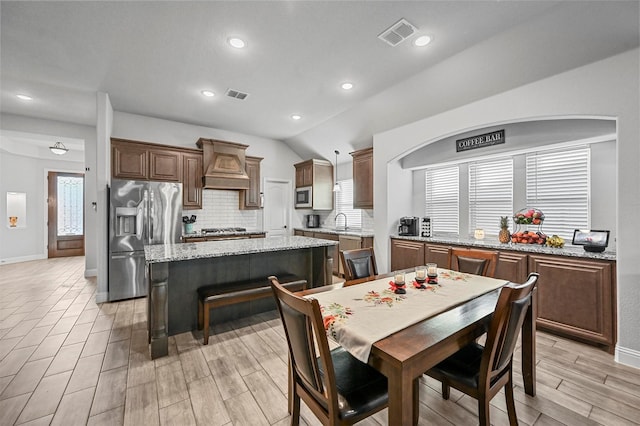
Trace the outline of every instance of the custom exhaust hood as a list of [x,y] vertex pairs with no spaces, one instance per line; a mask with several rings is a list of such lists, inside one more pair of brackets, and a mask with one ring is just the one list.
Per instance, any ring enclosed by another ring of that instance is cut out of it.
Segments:
[[203,150],[203,189],[210,189],[242,190],[249,189],[249,177],[246,172],[245,165],[245,152],[248,145],[210,139],[200,138],[197,142],[197,146]]

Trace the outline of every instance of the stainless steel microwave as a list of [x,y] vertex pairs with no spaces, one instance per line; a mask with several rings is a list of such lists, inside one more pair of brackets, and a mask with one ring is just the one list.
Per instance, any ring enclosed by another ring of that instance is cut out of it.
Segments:
[[306,187],[300,187],[296,188],[295,195],[295,208],[312,208],[312,189],[311,185]]

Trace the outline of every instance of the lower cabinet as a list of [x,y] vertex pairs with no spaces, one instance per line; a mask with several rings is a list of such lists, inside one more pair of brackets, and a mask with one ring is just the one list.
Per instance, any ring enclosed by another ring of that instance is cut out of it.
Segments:
[[522,283],[526,281],[528,274],[528,255],[514,252],[500,251],[499,261],[496,268],[495,277],[515,283]]
[[529,255],[529,270],[540,274],[537,286],[538,290],[538,317],[537,324],[540,328],[604,346],[609,352],[613,353],[615,342],[615,263],[608,261],[604,261],[540,255]]
[[[339,273],[339,267],[340,263],[339,254],[339,245],[335,245],[328,248],[329,255],[332,257],[333,261],[332,274],[337,276]],[[313,232],[313,237],[316,238],[334,241],[339,241],[338,235],[325,233]]]
[[331,233],[312,231],[306,231],[295,229],[294,231],[294,235],[330,240],[339,242],[339,244],[335,246],[329,247],[329,253],[333,259],[333,274],[337,276],[343,276],[343,272],[340,257],[340,251],[370,247],[373,247],[373,237],[361,237],[349,235],[342,235]]
[[[537,286],[537,307],[538,313],[537,324],[539,328],[582,341],[600,346],[613,353],[616,341],[616,261],[579,258],[556,255],[546,255],[499,250],[500,256],[494,277],[517,283],[524,283],[530,272],[538,272],[540,275]],[[448,264],[448,247],[461,247],[455,246],[391,238],[391,270],[404,269],[431,262],[446,268]]]
[[391,250],[391,270],[394,271],[413,267],[424,264],[425,256],[425,244],[417,241],[401,240],[392,239]]
[[441,245],[429,244],[425,244],[425,255],[424,264],[429,263],[436,263],[439,267],[444,268],[448,268],[449,257],[448,252],[449,246]]

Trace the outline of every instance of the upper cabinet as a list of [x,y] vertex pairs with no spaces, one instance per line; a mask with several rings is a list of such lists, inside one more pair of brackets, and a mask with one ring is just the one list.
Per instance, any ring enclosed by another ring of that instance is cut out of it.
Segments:
[[111,142],[112,158],[112,177],[119,179],[164,181],[177,182],[183,183],[183,208],[188,209],[202,208],[202,190],[203,156],[200,150],[112,138]]
[[149,149],[149,180],[158,181],[167,181],[180,182],[182,179],[182,174],[181,153],[173,150],[155,149]]
[[296,172],[296,188],[300,187],[313,186],[313,160],[309,160],[302,163],[295,164]]
[[183,175],[182,179],[183,187],[183,208],[188,209],[198,209],[202,208],[202,186],[203,164],[203,155],[199,152],[186,152],[182,154],[182,164]]
[[119,179],[148,180],[148,146],[131,143],[116,139],[112,139],[111,142],[112,153],[111,157],[112,167],[112,176]]
[[261,208],[260,185],[260,162],[264,159],[260,157],[256,157],[246,156],[245,168],[250,180],[249,189],[240,191],[239,198],[239,209],[244,210],[257,209]]
[[314,210],[333,210],[333,202],[334,198],[333,193],[333,166],[330,161],[315,159],[311,159],[294,165],[296,172],[296,188],[305,187],[312,187],[312,204],[311,208]]
[[353,158],[353,208],[364,209],[373,209],[373,147],[361,150],[350,153]]

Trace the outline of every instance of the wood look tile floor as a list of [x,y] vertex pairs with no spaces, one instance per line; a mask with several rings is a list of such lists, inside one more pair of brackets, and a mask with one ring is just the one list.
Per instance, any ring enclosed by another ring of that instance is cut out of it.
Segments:
[[[146,343],[145,298],[101,305],[95,303],[96,280],[83,278],[84,257],[71,257],[0,266],[0,425],[28,424],[89,425],[288,425],[290,420],[287,411],[287,366],[286,341],[276,311],[235,322],[214,326],[209,346],[201,345],[201,333],[184,333],[170,338],[170,356],[150,361]],[[612,356],[598,349],[540,332],[538,336],[537,397],[524,395],[518,365],[515,392],[517,414],[521,425],[640,425],[640,370],[614,363]],[[420,425],[476,425],[476,401],[453,390],[450,401],[442,401],[439,383],[423,377],[420,384]],[[493,398],[491,417],[494,425],[508,425],[503,394]],[[386,410],[360,423],[364,425],[386,425]],[[303,426],[320,424],[303,404]]]

